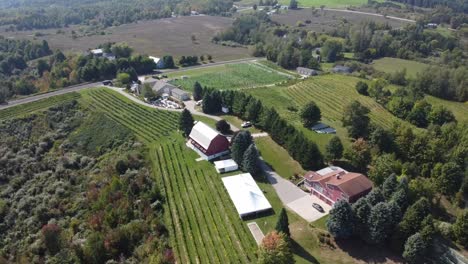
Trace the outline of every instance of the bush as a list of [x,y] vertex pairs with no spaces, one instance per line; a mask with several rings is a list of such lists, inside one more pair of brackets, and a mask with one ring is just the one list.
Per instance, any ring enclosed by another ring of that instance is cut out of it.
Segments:
[[368,92],[368,86],[365,82],[361,81],[359,81],[356,85],[356,90],[359,94],[367,96],[369,95]]
[[223,134],[225,134],[229,133],[231,129],[230,124],[225,120],[223,119],[216,122],[216,129]]

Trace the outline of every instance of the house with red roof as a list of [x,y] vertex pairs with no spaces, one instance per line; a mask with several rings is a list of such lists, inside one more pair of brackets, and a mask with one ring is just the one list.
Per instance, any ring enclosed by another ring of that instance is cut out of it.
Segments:
[[373,184],[365,175],[359,173],[349,172],[339,167],[331,166],[318,171],[309,171],[304,176],[305,187],[309,189],[311,194],[316,196],[323,201],[330,205],[331,205],[340,200],[345,200],[351,203],[356,201],[367,194],[372,190]]
[[193,127],[191,131],[187,145],[198,153],[203,159],[207,160],[211,160],[213,159],[229,153],[229,148],[230,144],[227,138],[219,133],[215,130],[204,123],[199,121]]

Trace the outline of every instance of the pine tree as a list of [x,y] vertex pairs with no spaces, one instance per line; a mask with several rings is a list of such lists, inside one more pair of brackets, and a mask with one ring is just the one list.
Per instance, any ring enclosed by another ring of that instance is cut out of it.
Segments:
[[356,233],[364,240],[368,240],[368,219],[370,214],[371,208],[371,206],[368,201],[366,197],[361,197],[357,202],[353,204],[352,208],[355,216],[356,224]]
[[234,161],[241,166],[243,161],[244,155],[245,152],[252,142],[252,138],[250,132],[248,131],[240,131],[232,140],[231,155]]
[[392,211],[391,209],[386,203],[382,202],[376,205],[372,208],[370,213],[368,222],[369,232],[369,238],[368,242],[372,244],[379,244],[386,240],[390,234],[393,226]]
[[421,234],[417,233],[409,237],[405,244],[404,249],[403,256],[407,263],[412,264],[423,263],[424,256],[426,255],[427,250],[428,246],[425,242]]
[[371,206],[374,206],[379,203],[385,201],[384,197],[380,189],[381,188],[374,188],[366,197],[368,201]]
[[197,80],[194,84],[193,91],[193,97],[195,101],[199,101],[200,100],[203,98],[203,90],[201,85]]
[[355,221],[354,214],[350,205],[347,201],[343,200],[339,200],[330,211],[328,220],[326,224],[328,231],[336,238],[347,238],[353,235],[355,227]]
[[290,237],[289,222],[286,210],[283,207],[279,215],[278,221],[277,221],[275,229],[276,231],[284,233],[287,237]]
[[311,101],[305,106],[301,112],[300,116],[303,124],[305,128],[306,127],[309,128],[318,122],[321,118],[321,112],[319,108],[315,103]]
[[254,176],[258,176],[259,175],[261,171],[259,163],[259,155],[254,143],[252,143],[247,149],[244,153],[243,157],[242,166],[241,166],[244,171],[248,172],[252,175]]
[[183,135],[186,137],[189,135],[192,129],[194,124],[194,120],[190,112],[186,109],[185,108],[182,112],[182,113],[179,118],[179,130],[182,131]]
[[392,174],[385,180],[382,186],[382,193],[387,200],[389,200],[396,190],[398,185],[397,179],[395,174]]

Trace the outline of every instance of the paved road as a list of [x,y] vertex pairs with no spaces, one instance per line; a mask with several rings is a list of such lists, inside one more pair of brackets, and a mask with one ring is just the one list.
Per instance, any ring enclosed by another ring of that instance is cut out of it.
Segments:
[[[72,86],[51,92],[32,96],[16,100],[9,101],[8,104],[0,104],[0,110],[9,108],[14,106],[32,102],[54,96],[82,90],[98,86],[102,86],[100,81],[99,82],[91,83],[83,84]],[[243,58],[245,59],[240,59],[228,61],[216,62],[208,64],[199,65],[186,68],[173,69],[167,70],[163,70],[164,73],[177,72],[181,71],[181,72],[193,69],[211,67],[227,64],[230,64],[244,62],[255,61],[263,58]],[[147,74],[142,76],[148,76]]]

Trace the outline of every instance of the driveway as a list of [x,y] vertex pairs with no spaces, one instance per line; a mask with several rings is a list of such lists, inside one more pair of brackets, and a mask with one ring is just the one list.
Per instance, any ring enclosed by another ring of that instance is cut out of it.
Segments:
[[[301,189],[291,182],[285,179],[280,176],[269,167],[265,162],[261,161],[261,166],[265,173],[269,182],[270,182],[276,191],[279,197],[283,204],[307,221],[311,222],[315,221],[324,216],[327,215],[331,207],[316,197],[305,192]],[[314,203],[320,204],[326,213],[321,213],[311,206]]]

